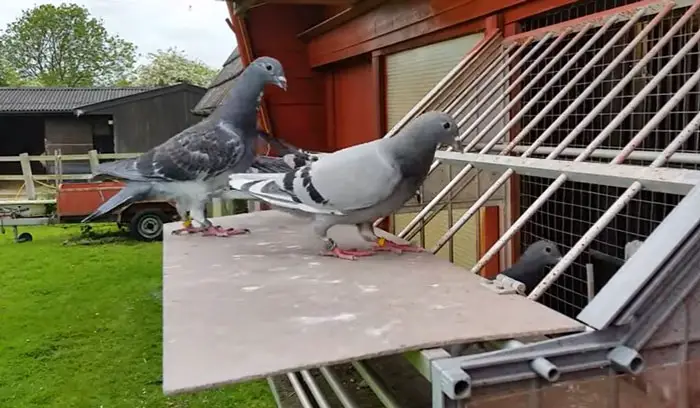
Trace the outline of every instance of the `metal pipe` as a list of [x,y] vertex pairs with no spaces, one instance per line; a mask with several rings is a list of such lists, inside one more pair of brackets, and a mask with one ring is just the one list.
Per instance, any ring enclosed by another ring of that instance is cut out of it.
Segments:
[[[700,165],[700,153],[684,153],[680,152],[675,154],[669,159],[669,163]],[[627,160],[646,161],[651,162],[657,158],[659,151],[633,151],[627,158]],[[612,159],[618,155],[622,150],[599,148],[590,154],[589,158],[595,158]],[[565,148],[558,156],[575,157],[581,154],[585,148]],[[535,155],[545,155],[554,151],[555,147],[545,146],[539,146],[531,153]],[[529,149],[531,145],[524,145],[522,146],[516,146],[509,152],[519,153],[523,153]],[[502,144],[497,144],[491,150],[499,152],[505,150],[506,145]]]
[[298,378],[297,379],[296,373],[291,372],[286,374],[297,396],[298,397],[303,408],[315,408],[304,390],[302,385]]
[[334,392],[343,406],[345,408],[360,408],[351,398],[343,387],[340,382],[332,371],[329,367],[321,366],[319,370],[326,380],[331,388]]
[[[643,39],[663,18],[672,8],[674,4],[670,3],[650,21],[628,45],[578,97],[565,111],[539,138],[549,137],[560,123],[567,118],[600,83],[608,75],[612,72],[625,56],[635,48],[637,43]],[[471,271],[476,274],[512,237],[558,189],[566,180],[566,175],[561,175],[545,190],[492,246],[480,259]],[[603,110],[626,85],[673,36],[695,10],[690,13],[686,13],[683,21],[679,20],[671,29],[630,71],[594,108],[583,120],[587,125]],[[552,159],[557,157],[562,150],[568,146],[583,129],[580,123],[573,131],[568,134],[551,154],[546,159]],[[581,154],[574,161],[581,161],[587,158]]]
[[[459,135],[458,139],[463,140],[497,105],[501,103],[505,96],[510,94],[526,77],[563,39],[568,33],[564,33],[555,39],[530,66],[523,71],[519,77],[503,92],[499,98],[488,107],[467,130]],[[468,163],[438,194],[420,211],[398,235],[399,237],[403,237],[407,232],[414,228],[427,213],[474,167]],[[551,36],[549,33],[543,40],[536,44],[533,48],[515,67],[511,72],[517,72],[516,68],[523,64],[542,47]],[[462,151],[466,151],[472,148],[485,134],[483,132],[471,142]],[[429,175],[440,164],[440,160],[435,160],[431,166],[428,173]],[[496,85],[482,101],[487,101],[491,94],[496,92],[500,87]],[[473,108],[467,116],[468,117],[478,110],[480,104]],[[505,76],[499,83],[499,85],[504,84],[508,80],[509,76]],[[461,127],[464,123],[457,123]]]
[[330,408],[330,406],[315,380],[308,370],[301,370],[300,372],[302,377],[308,386],[311,393],[315,399],[319,406],[319,408]]
[[359,374],[380,400],[386,408],[401,408],[400,404],[395,399],[383,383],[364,362],[358,361],[353,361],[352,364]]
[[586,273],[587,295],[588,304],[592,301],[595,295],[595,290],[594,281],[595,277],[594,272],[594,268],[593,264],[588,263],[586,266]]

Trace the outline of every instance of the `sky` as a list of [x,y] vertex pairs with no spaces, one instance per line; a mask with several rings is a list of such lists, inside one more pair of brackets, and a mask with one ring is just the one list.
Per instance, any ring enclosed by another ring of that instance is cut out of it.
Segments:
[[236,45],[236,38],[224,20],[228,15],[225,1],[216,0],[0,0],[0,30],[20,16],[22,10],[41,4],[59,4],[63,2],[75,3],[87,8],[92,16],[102,19],[106,28],[110,34],[115,34],[135,44],[140,55],[138,62],[143,64],[147,53],[174,46],[184,51],[191,59],[198,59],[218,70]]

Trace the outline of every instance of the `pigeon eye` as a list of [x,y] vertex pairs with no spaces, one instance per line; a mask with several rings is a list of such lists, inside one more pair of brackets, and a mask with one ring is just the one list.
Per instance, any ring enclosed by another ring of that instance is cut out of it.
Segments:
[[546,253],[551,253],[552,250],[551,247],[545,247],[545,249],[544,249]]
[[268,71],[272,71],[273,69],[272,65],[271,64],[267,64],[266,63],[265,68]]
[[443,128],[446,129],[450,129],[451,126],[449,122],[445,122],[443,125]]

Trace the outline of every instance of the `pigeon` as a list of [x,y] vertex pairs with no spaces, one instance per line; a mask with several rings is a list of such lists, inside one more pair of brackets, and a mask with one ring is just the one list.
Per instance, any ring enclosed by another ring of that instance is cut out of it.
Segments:
[[[270,57],[258,57],[241,74],[223,102],[208,118],[186,129],[136,158],[128,159],[101,164],[93,179],[113,178],[125,180],[126,186],[83,220],[83,224],[119,208],[139,200],[152,199],[173,200],[178,213],[183,221],[183,228],[173,231],[177,234],[202,232],[206,235],[229,236],[247,233],[247,229],[224,229],[211,223],[206,217],[204,212],[207,201],[228,189],[228,174],[247,171],[255,160],[255,141],[258,136],[257,121],[257,112],[266,84],[272,84],[287,90],[287,81],[280,61]],[[192,221],[200,226],[194,228]]]
[[[442,144],[457,146],[458,127],[453,117],[445,113],[431,111],[414,118],[397,134],[390,138],[382,138],[326,154],[297,169],[278,173],[234,174],[230,176],[230,184],[233,189],[246,193],[269,204],[274,208],[311,219],[311,224],[316,235],[324,241],[325,249],[321,254],[354,261],[359,256],[370,256],[376,251],[411,252],[424,250],[410,245],[399,244],[375,235],[372,223],[375,219],[386,216],[401,208],[415,193],[416,189],[424,182],[434,158],[436,149]],[[326,233],[331,227],[338,224],[355,225],[363,239],[376,244],[369,252],[353,249],[341,249]]]
[[531,291],[542,280],[546,274],[546,267],[554,265],[558,263],[562,256],[556,244],[548,240],[538,240],[529,246],[514,265],[500,273],[524,284],[527,292]]

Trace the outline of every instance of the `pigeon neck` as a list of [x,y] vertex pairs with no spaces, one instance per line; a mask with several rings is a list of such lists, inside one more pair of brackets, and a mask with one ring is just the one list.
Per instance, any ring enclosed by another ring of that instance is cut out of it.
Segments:
[[406,137],[409,135],[400,135],[387,139],[387,145],[389,150],[398,164],[401,172],[404,177],[415,177],[419,178],[424,177],[433,161],[435,153],[436,147],[435,143],[430,140],[425,140],[428,138],[414,137]]
[[224,121],[234,123],[239,127],[243,129],[255,129],[257,126],[257,110],[260,105],[261,98],[265,83],[261,77],[250,70],[245,70],[237,80],[227,96],[225,101],[220,108],[219,118]]

